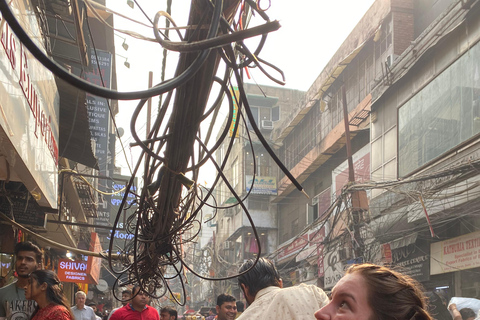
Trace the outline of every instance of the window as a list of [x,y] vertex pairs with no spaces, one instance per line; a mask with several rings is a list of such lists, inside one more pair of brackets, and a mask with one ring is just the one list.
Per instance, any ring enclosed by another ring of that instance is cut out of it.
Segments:
[[278,106],[272,108],[272,119],[270,120],[274,121],[278,121],[280,118],[280,107]]
[[[396,106],[390,105],[374,112],[377,120],[371,123],[371,179],[375,181],[393,180],[397,178],[397,173],[396,169],[397,165],[397,137],[396,114]],[[385,190],[375,189],[372,192],[372,198],[382,193]]]
[[[272,176],[272,171],[270,159],[272,158],[270,156],[263,147],[258,147],[256,146],[254,150],[255,154],[255,160],[256,170],[255,172],[256,176]],[[251,151],[246,151],[245,160],[246,165],[245,166],[245,175],[254,175],[254,163],[252,153]]]
[[248,208],[249,210],[268,211],[269,209],[269,198],[267,197],[256,197],[250,196],[248,199]]
[[256,239],[253,232],[247,232],[247,233],[244,238],[245,239],[244,248],[244,259],[251,259],[255,258],[258,253],[259,250],[258,245],[260,244],[262,254],[266,254],[269,253],[268,250],[268,238],[265,232],[260,231],[262,230],[258,230],[259,238],[259,240]]
[[[260,129],[262,128],[262,121],[265,120],[270,121],[274,121],[273,114],[273,110],[276,109],[275,112],[275,117],[278,121],[279,113],[278,107],[273,109],[269,107],[251,107],[251,109],[255,122]],[[249,121],[248,120],[247,128],[251,130],[253,129]]]
[[[251,112],[253,116],[255,122],[258,127],[259,125],[259,112],[258,107],[251,107]],[[252,126],[250,120],[249,121],[248,119],[247,124],[248,129],[252,130]]]
[[312,205],[307,204],[307,224],[310,224],[314,222],[318,217],[318,203],[316,203]]
[[404,176],[419,168],[471,138],[480,133],[480,79],[478,75],[480,71],[480,45],[477,44],[437,77],[399,109],[399,157],[399,175]]
[[292,169],[297,164],[312,150],[316,143],[316,133],[314,129],[316,120],[313,112],[319,112],[318,108],[312,108],[309,112],[300,122],[286,138],[284,141],[284,146],[282,150],[282,155],[284,162],[288,169]]
[[384,64],[387,54],[392,51],[387,50],[392,46],[392,19],[391,14],[386,20],[382,26],[380,31],[381,33],[380,38],[375,43],[375,49],[374,54],[375,52],[376,70],[376,76],[378,77],[382,75],[382,68],[384,68]]

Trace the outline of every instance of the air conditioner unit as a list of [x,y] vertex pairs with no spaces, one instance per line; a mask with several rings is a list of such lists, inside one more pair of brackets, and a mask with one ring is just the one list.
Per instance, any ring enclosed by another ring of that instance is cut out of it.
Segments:
[[266,129],[271,130],[273,129],[273,121],[269,120],[263,120],[261,121],[262,127],[262,129]]
[[398,56],[394,54],[391,54],[386,57],[386,61],[385,61],[387,66],[390,67],[391,67],[394,62],[397,58]]
[[224,249],[227,250],[233,249],[234,247],[233,242],[231,241],[225,241],[224,245]]

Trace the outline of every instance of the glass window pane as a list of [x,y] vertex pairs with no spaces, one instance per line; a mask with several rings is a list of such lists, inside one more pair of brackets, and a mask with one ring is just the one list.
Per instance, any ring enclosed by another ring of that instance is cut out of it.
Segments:
[[371,176],[371,180],[376,181],[383,181],[383,167],[380,167],[380,168],[372,172]]
[[480,57],[480,47],[478,43],[472,50],[460,58],[403,106],[399,109],[399,128],[398,147],[399,175],[403,176],[422,166],[454,148],[479,133],[478,114],[480,113],[478,100],[480,89],[478,85],[480,78],[478,70],[478,61]]
[[395,180],[397,177],[397,163],[395,159],[385,164],[384,169],[384,179],[388,181],[391,180]]
[[392,158],[396,157],[397,149],[397,132],[396,127],[394,127],[387,132],[385,133],[384,142],[384,160],[387,161],[391,160]]
[[271,120],[270,108],[259,108],[260,110],[260,120]]
[[372,169],[374,170],[381,166],[383,162],[383,147],[382,149],[383,143],[383,138],[379,138],[371,144],[371,155]]

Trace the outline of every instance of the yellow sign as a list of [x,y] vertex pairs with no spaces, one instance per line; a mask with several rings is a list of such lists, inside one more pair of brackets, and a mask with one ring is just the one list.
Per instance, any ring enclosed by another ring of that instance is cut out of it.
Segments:
[[[229,134],[229,138],[233,136],[234,129],[238,122],[238,106],[237,101],[239,101],[239,92],[238,87],[233,87],[230,91],[233,101],[233,115],[232,120],[230,124]],[[235,137],[238,138],[239,134],[238,128]]]

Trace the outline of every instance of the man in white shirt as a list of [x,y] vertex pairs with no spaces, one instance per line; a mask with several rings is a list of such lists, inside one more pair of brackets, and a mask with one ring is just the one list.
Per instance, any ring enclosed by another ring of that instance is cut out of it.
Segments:
[[[283,283],[272,261],[264,258],[260,258],[255,266],[247,273],[238,277],[239,284],[249,305],[249,306],[236,320],[259,319],[266,320],[270,319],[281,320],[295,320],[314,319],[314,313],[319,309],[328,303],[328,298],[324,292],[319,288],[313,285],[308,285],[302,284],[298,286],[283,288]],[[239,270],[240,273],[250,268],[256,260],[250,259],[243,264]]]
[[75,295],[75,302],[76,304],[71,309],[73,313],[75,320],[96,320],[96,316],[93,309],[90,307],[85,305],[86,300],[86,296],[85,292],[81,291],[77,291]]

